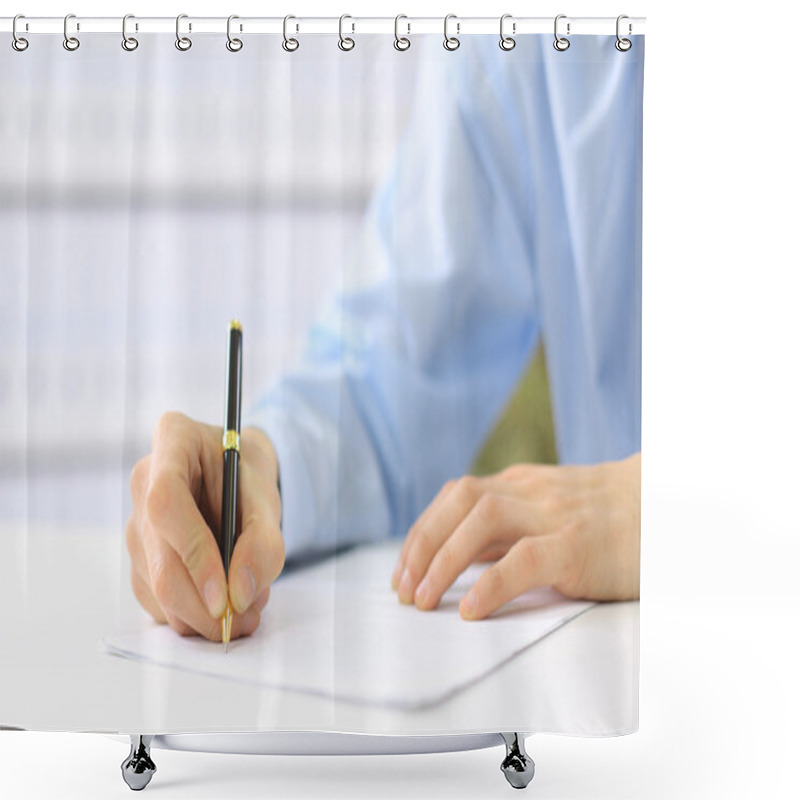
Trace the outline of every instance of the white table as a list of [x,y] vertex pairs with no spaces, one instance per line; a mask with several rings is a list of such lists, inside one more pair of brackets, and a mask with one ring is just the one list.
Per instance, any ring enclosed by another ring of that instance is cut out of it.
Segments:
[[510,731],[559,732],[590,736],[630,733],[638,727],[638,603],[600,604],[499,667],[494,674],[436,706],[415,711],[355,706],[337,699],[245,685],[115,657],[105,652],[100,641],[102,634],[134,628],[146,618],[130,590],[128,558],[121,531],[44,528],[29,531],[4,525],[2,532],[2,648],[0,652],[0,724],[34,730],[62,730],[114,733],[169,733],[255,731],[328,731],[392,735],[435,735]]

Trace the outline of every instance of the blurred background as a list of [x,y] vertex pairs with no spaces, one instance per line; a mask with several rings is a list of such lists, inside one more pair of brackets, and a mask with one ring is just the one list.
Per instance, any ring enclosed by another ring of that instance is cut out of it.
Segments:
[[[82,43],[79,59],[63,49],[60,35],[41,35],[23,59],[8,48],[0,75],[3,111],[0,121],[0,330],[2,334],[0,377],[2,516],[4,520],[123,526],[130,508],[127,477],[134,462],[149,451],[151,432],[163,411],[176,410],[217,425],[222,421],[227,321],[238,317],[245,330],[244,409],[299,355],[306,330],[341,284],[343,269],[368,201],[390,163],[405,124],[418,70],[417,48],[403,54],[362,39],[358,58],[327,59],[325,71],[309,58],[293,61],[270,41],[254,41],[210,71],[207,51],[224,46],[224,38],[199,37],[189,52],[177,52],[172,34],[148,35],[149,57],[132,65],[117,36],[93,34]],[[540,351],[473,468],[480,473],[492,472],[515,460],[555,461],[544,358]],[[331,46],[309,39],[303,48]],[[184,62],[181,70],[167,68],[175,58]],[[268,97],[267,103],[251,103],[255,95]]]

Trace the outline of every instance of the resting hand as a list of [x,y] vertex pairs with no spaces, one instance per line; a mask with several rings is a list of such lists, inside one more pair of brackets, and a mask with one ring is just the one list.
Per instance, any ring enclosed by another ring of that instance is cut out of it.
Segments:
[[550,466],[519,464],[486,478],[466,477],[447,483],[408,532],[391,584],[401,601],[425,609],[434,609],[453,582],[473,562],[500,559],[484,571],[471,590],[459,602],[463,619],[482,619],[532,587],[552,586],[568,597],[598,600],[625,600],[639,597],[640,525],[640,453],[625,460],[589,466]]
[[[157,622],[166,622],[181,635],[199,634],[213,641],[221,641],[221,617],[225,610],[228,587],[219,546],[223,477],[222,428],[200,423],[181,414],[169,413],[162,415],[154,431],[151,453],[136,463],[129,482],[134,506],[126,527],[126,540],[131,559],[131,580],[135,597]],[[233,617],[231,638],[250,634],[258,627],[271,585],[283,569],[285,550],[280,528],[281,509],[277,481],[277,459],[268,437],[256,428],[243,429],[240,442],[237,536],[229,570]]]

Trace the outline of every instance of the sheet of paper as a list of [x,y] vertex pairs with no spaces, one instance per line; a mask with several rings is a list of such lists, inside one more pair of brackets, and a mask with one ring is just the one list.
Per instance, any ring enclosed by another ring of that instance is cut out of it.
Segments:
[[149,626],[143,630],[103,638],[108,652],[206,675],[268,687],[309,692],[352,702],[410,709],[434,705],[486,676],[500,665],[590,607],[593,603],[570,601],[551,589],[535,589],[513,600],[485,621],[464,621],[457,610],[460,599],[488,565],[473,564],[445,594],[437,610],[424,612],[401,604],[389,584],[401,545],[396,541],[361,547],[306,569],[280,576],[273,586],[259,628],[252,636],[233,641],[226,655],[221,644],[197,637],[183,638],[166,626]]

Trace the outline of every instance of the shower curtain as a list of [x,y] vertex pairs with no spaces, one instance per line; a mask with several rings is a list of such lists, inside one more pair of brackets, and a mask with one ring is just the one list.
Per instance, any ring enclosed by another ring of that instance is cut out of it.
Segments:
[[[2,43],[0,155],[2,632],[0,724],[28,729],[125,732],[323,731],[415,735],[518,731],[598,736],[633,732],[638,726],[639,481],[641,450],[641,236],[643,36],[620,48],[613,32],[562,39],[535,33],[503,41],[497,35],[329,35],[249,36],[234,32],[177,38],[172,34],[91,34],[29,36],[25,50]],[[242,327],[242,362],[237,537],[226,577],[221,530],[223,442],[229,328],[234,319]],[[234,615],[227,653],[220,629],[227,603]]]

